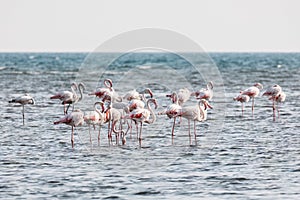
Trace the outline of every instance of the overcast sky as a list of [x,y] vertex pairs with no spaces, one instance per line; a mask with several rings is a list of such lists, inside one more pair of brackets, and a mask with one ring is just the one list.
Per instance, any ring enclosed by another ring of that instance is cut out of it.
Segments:
[[196,42],[207,51],[295,51],[300,52],[300,1],[294,0],[185,0],[178,1],[171,0],[77,0],[0,0],[0,52],[13,51],[85,51],[90,52],[112,37],[127,31],[148,27],[161,28],[175,31],[188,37]]

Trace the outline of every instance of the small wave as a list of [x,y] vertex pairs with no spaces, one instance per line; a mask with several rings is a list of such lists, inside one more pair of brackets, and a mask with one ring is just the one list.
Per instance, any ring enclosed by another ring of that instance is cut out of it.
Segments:
[[2,66],[0,66],[0,71],[6,69],[8,67]]
[[143,65],[141,66],[137,66],[137,68],[142,69],[151,69],[152,67],[151,66]]

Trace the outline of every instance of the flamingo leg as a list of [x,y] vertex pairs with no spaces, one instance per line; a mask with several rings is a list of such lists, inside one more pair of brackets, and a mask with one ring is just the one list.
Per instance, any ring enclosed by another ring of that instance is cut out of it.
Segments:
[[92,145],[92,142],[90,130],[90,123],[89,126],[89,130],[90,142]]
[[172,138],[174,135],[174,129],[176,121],[176,117],[174,117],[174,120],[172,128]]
[[254,96],[252,99],[252,116],[254,116]]
[[137,136],[138,139],[139,130],[138,132],[138,123],[135,121],[134,121],[136,126]]
[[139,145],[141,146],[142,136],[142,130],[143,124],[141,121],[140,124],[141,122],[140,127],[139,141]]
[[22,106],[22,114],[23,126],[25,125],[25,109],[23,104]]
[[191,145],[191,140],[190,127],[190,120],[188,118],[188,125],[189,135],[189,139]]
[[244,105],[242,101],[242,116],[243,118],[244,109]]
[[275,101],[273,99],[273,121],[275,121],[276,116],[276,112]]
[[101,125],[99,125],[98,139],[98,147],[100,144],[100,135],[101,129]]
[[71,140],[72,148],[74,148],[74,126],[72,126]]
[[110,145],[111,140],[110,129],[110,119],[108,122],[108,142]]
[[195,142],[195,146],[197,144],[197,140],[196,127],[196,121],[194,119],[194,134]]
[[277,109],[278,115],[278,120],[280,118],[279,105],[278,103],[277,105]]

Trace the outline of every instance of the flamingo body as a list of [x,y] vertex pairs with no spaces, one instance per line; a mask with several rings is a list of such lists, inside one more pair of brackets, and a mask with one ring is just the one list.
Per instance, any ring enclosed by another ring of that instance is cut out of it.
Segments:
[[33,104],[31,105],[35,104],[35,101],[34,100],[30,95],[26,94],[24,95],[23,95],[9,101],[9,103],[18,103],[22,105],[22,115],[23,125],[25,125],[25,107],[23,107],[27,104]]

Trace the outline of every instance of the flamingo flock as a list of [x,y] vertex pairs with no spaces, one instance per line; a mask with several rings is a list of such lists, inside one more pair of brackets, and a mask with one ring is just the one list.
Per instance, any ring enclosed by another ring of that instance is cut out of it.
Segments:
[[[123,96],[120,96],[113,87],[113,81],[106,78],[103,82],[104,87],[99,87],[94,91],[88,93],[88,96],[94,96],[98,99],[91,107],[92,111],[83,112],[79,108],[75,108],[76,104],[83,99],[86,89],[84,83],[71,83],[70,90],[64,90],[55,94],[50,97],[51,100],[59,99],[64,107],[63,116],[58,120],[54,121],[54,125],[61,124],[65,124],[71,126],[71,144],[74,149],[74,128],[87,124],[89,128],[90,143],[92,144],[91,125],[95,131],[98,126],[98,145],[100,145],[100,137],[101,127],[107,123],[107,136],[109,144],[113,144],[113,140],[112,135],[115,134],[115,144],[118,145],[121,138],[122,145],[126,145],[126,136],[128,132],[132,133],[132,124],[134,123],[136,127],[136,134],[140,147],[142,143],[142,133],[144,124],[155,124],[158,115],[166,115],[169,119],[173,119],[171,134],[173,143],[175,133],[176,118],[180,118],[179,125],[181,125],[182,118],[187,120],[188,124],[188,133],[191,144],[191,129],[190,122],[193,121],[193,129],[195,141],[197,136],[196,129],[196,122],[203,122],[207,120],[208,110],[213,108],[211,101],[213,97],[213,82],[208,82],[205,88],[191,92],[187,88],[183,88],[166,95],[166,98],[170,99],[170,104],[163,111],[157,112],[158,106],[158,102],[154,94],[150,88],[146,88],[140,93],[135,90],[129,91]],[[252,117],[254,114],[254,99],[258,97],[260,92],[263,88],[262,84],[256,82],[254,85],[240,92],[233,100],[241,102],[242,106],[242,117],[244,114],[244,103],[249,102],[252,98]],[[273,85],[263,92],[262,96],[268,96],[273,103],[273,118],[276,119],[276,108],[279,117],[279,104],[285,101],[286,95],[279,85]],[[35,103],[34,99],[27,94],[11,100],[8,103],[18,103],[22,105],[22,110],[23,126],[25,123],[25,105]],[[185,104],[193,98],[198,102],[192,106]],[[73,107],[71,112],[68,112],[71,105]]]

